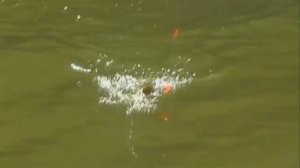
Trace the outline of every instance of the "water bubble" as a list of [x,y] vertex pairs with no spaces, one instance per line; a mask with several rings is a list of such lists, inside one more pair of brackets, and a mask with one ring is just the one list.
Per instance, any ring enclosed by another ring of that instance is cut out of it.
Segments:
[[76,84],[78,87],[82,87],[82,82],[81,81],[77,81]]
[[81,15],[78,14],[76,18],[77,23],[81,18]]
[[110,66],[113,62],[113,60],[108,61],[106,62],[106,66]]
[[68,8],[66,5],[63,9],[64,13]]

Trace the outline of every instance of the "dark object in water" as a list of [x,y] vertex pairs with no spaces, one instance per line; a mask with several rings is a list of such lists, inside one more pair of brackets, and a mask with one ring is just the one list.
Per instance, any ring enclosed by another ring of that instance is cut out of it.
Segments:
[[143,90],[143,92],[146,96],[150,94],[150,93],[154,91],[154,90],[153,86],[149,85],[145,85],[147,86],[144,86],[142,92]]

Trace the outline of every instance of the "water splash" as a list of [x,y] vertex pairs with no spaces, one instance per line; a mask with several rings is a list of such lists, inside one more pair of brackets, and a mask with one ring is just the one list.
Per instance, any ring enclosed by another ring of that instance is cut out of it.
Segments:
[[[121,71],[108,75],[103,74],[99,74],[99,68],[102,69],[102,72],[109,67],[112,68],[114,60],[112,59],[108,59],[108,56],[104,54],[101,58],[95,61],[95,67],[87,68],[71,63],[71,68],[76,71],[92,74],[94,79],[98,85],[98,89],[101,94],[99,101],[100,104],[116,105],[120,105],[125,106],[128,115],[134,112],[143,112],[147,113],[155,110],[158,106],[159,101],[162,96],[164,96],[163,89],[168,85],[172,85],[172,92],[174,92],[178,89],[184,87],[192,82],[196,74],[190,74],[189,72],[185,72],[184,68],[173,67],[175,69],[167,69],[163,68],[159,71],[152,71],[151,68],[144,68],[139,64],[135,64],[131,67],[122,69]],[[147,86],[151,87],[151,91],[147,94],[143,93],[143,89]],[[190,58],[186,61],[189,62]]]

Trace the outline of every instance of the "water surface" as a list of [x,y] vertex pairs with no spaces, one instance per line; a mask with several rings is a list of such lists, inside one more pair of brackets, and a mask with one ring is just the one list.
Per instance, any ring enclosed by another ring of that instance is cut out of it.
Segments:
[[[298,3],[294,0],[237,1],[231,0],[212,1],[204,0],[160,0],[148,1],[72,0],[68,1],[48,0],[39,1],[27,0],[1,0],[0,6],[0,167],[9,168],[59,168],[94,167],[117,168],[123,167],[150,168],[193,168],[197,167],[212,168],[297,168],[299,161],[299,80],[299,32]],[[99,100],[103,95],[94,76],[112,76],[136,64],[150,68],[157,73],[163,68],[172,68],[179,63],[178,56],[184,61],[191,59],[190,63],[182,64],[184,71],[197,74],[191,83],[166,96],[160,97],[157,108],[150,113],[136,112],[127,115],[125,106],[99,104]],[[104,54],[113,60],[112,65],[101,69],[94,75],[74,71],[71,67],[71,63],[88,68],[94,68],[97,61]],[[179,34],[174,37],[177,28]],[[167,121],[162,118],[168,116]]]

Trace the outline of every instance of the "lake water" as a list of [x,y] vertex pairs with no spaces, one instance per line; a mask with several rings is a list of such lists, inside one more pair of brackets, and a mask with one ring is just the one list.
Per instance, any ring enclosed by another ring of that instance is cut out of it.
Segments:
[[[244,1],[230,0],[103,0],[0,0],[0,168],[194,168],[297,168],[299,164],[299,5],[296,0],[248,0]],[[142,95],[141,89],[146,85],[153,85],[154,89],[149,97]],[[171,83],[173,88],[169,94],[161,94],[165,86]],[[127,74],[126,82],[121,82]]]

